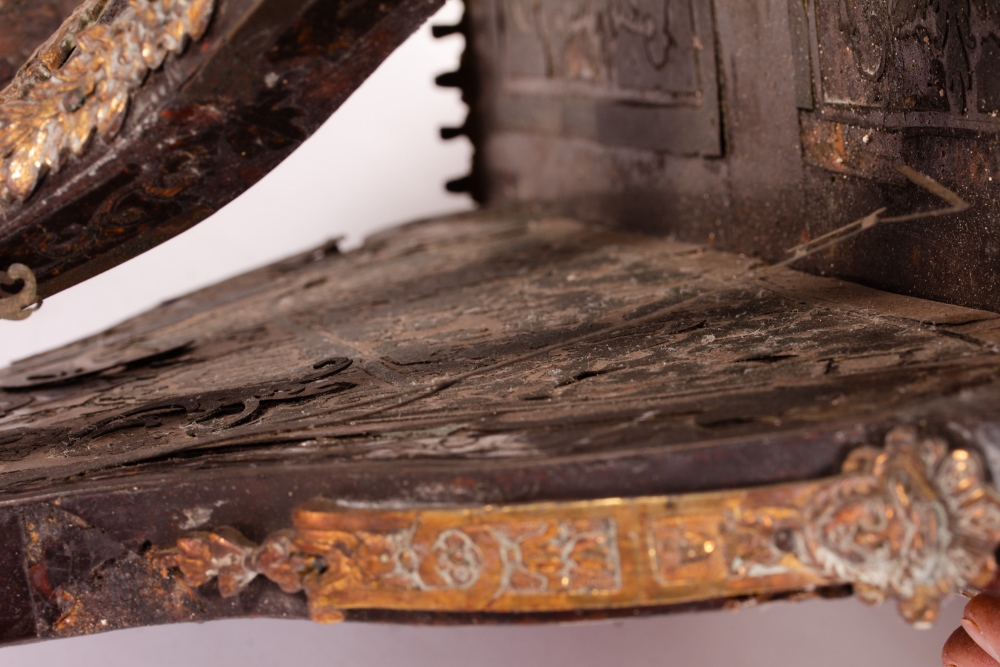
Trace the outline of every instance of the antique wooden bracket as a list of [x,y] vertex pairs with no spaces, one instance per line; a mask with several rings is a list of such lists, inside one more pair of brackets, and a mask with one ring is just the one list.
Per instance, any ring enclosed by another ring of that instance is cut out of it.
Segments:
[[920,436],[912,426],[897,426],[887,436],[883,448],[862,447],[850,453],[839,476],[806,482],[704,493],[497,506],[402,509],[344,505],[320,498],[295,509],[291,528],[273,534],[256,546],[233,528],[187,534],[160,556],[166,566],[178,568],[188,584],[198,586],[216,578],[222,597],[235,596],[259,574],[291,593],[305,592],[314,621],[333,622],[344,619],[344,610],[363,608],[457,612],[550,612],[638,607],[806,590],[828,585],[852,584],[856,595],[871,604],[894,598],[903,617],[917,625],[934,621],[942,597],[968,586],[985,586],[996,568],[993,552],[1000,541],[1000,497],[984,480],[984,468],[974,453],[963,449],[950,451],[944,440]]

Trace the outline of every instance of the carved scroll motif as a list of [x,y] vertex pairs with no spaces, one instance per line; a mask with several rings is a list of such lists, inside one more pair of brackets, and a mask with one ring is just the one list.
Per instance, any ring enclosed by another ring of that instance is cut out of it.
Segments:
[[47,171],[57,172],[70,155],[81,155],[95,132],[106,140],[113,138],[122,126],[132,93],[140,87],[149,71],[160,67],[168,53],[182,54],[189,39],[198,40],[207,29],[214,7],[214,0],[130,0],[129,5],[108,24],[96,22],[107,3],[90,2],[75,13],[59,31],[66,38],[48,50],[40,51],[18,75],[12,85],[0,93],[0,199],[24,201]]
[[[992,112],[996,111],[997,80],[995,73],[1000,23],[996,4],[987,0],[899,0],[892,2],[873,0],[816,0],[815,6],[823,91],[826,103],[844,108],[861,107],[856,113],[868,108],[915,113],[942,113],[992,124]],[[918,126],[942,123],[926,115],[922,120],[912,117],[905,121]]]
[[[975,27],[977,19],[988,27],[995,11],[987,0],[900,0],[894,3],[866,0],[856,3],[838,0],[837,10],[840,29],[847,37],[853,48],[851,54],[861,75],[870,80],[878,80],[883,76],[893,49],[906,49],[896,43],[901,40],[920,40],[930,45],[941,55],[945,68],[961,79],[951,84],[960,87],[963,105],[965,93],[971,92],[971,52],[975,50],[977,39]],[[928,26],[919,25],[926,21]]]
[[466,612],[548,612],[661,605],[738,596],[782,593],[852,583],[858,596],[871,603],[894,598],[904,618],[917,625],[934,621],[941,598],[966,586],[985,586],[996,568],[993,552],[1000,540],[1000,496],[984,482],[981,464],[973,454],[961,449],[949,452],[943,440],[919,437],[910,426],[891,430],[882,449],[863,448],[851,453],[839,477],[794,484],[701,494],[471,508],[395,510],[345,508],[325,499],[313,501],[295,510],[292,529],[273,534],[257,547],[230,528],[187,535],[161,557],[194,586],[216,579],[222,596],[234,596],[260,574],[289,592],[305,591],[315,621],[339,621],[350,608],[372,608]]
[[[698,0],[569,0],[565,2],[541,3],[528,0],[506,0],[500,5],[508,21],[506,25],[508,44],[508,74],[512,79],[539,78],[576,83],[578,92],[593,87],[589,92],[612,97],[625,94],[627,90],[694,96],[700,89],[697,52],[705,47],[697,32],[700,9],[696,4]],[[532,53],[541,60],[533,63]]]

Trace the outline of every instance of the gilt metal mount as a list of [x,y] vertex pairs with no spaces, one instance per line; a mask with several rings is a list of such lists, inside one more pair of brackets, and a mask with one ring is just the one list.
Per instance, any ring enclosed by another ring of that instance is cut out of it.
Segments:
[[[128,7],[107,24],[96,22],[108,3],[101,1],[86,3],[66,21],[57,36],[62,40],[42,51],[23,68],[12,88],[0,92],[0,200],[24,200],[33,192],[44,173],[58,171],[70,155],[81,155],[95,132],[109,141],[121,128],[133,92],[141,86],[149,71],[161,67],[168,53],[181,54],[190,39],[198,40],[207,29],[214,7],[214,0],[130,0]],[[70,28],[86,25],[77,32]]]
[[189,584],[198,586],[217,578],[221,596],[233,597],[260,574],[290,593],[305,591],[314,621],[341,621],[345,610],[360,608],[462,612],[550,612],[651,606],[730,597],[788,592],[852,583],[856,594],[868,603],[894,599],[903,617],[917,625],[934,621],[942,597],[964,587],[986,585],[997,568],[992,554],[1000,540],[1000,496],[984,481],[983,466],[971,451],[951,450],[940,438],[920,437],[914,428],[899,425],[887,435],[883,449],[864,447],[851,452],[840,476],[807,482],[707,493],[500,506],[412,509],[349,508],[321,498],[296,509],[291,529],[277,532],[256,546],[232,528],[188,534],[162,556],[166,565],[178,568]]

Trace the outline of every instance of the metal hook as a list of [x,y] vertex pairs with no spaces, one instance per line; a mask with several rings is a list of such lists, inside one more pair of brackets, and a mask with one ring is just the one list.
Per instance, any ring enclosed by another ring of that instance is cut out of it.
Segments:
[[17,294],[0,298],[0,319],[13,320],[24,320],[37,310],[42,303],[37,294],[37,282],[34,274],[28,266],[18,263],[11,265],[5,273],[0,272],[0,282],[7,284],[20,280],[25,284]]

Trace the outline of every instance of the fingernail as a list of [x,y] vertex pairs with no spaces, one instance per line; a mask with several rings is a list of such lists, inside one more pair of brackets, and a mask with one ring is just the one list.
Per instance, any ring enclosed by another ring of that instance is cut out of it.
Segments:
[[1000,654],[995,650],[977,624],[973,621],[967,618],[963,618],[960,623],[969,636],[988,654],[996,660],[1000,661]]

